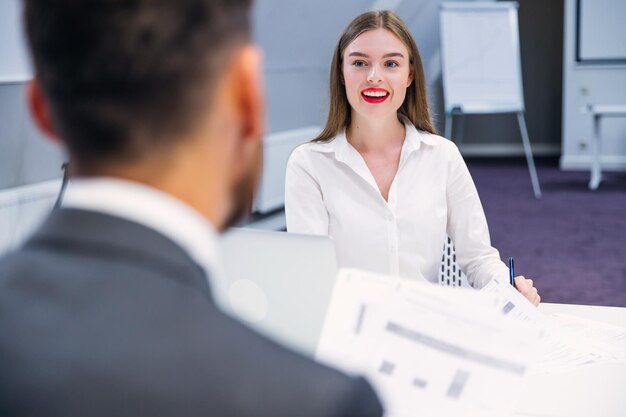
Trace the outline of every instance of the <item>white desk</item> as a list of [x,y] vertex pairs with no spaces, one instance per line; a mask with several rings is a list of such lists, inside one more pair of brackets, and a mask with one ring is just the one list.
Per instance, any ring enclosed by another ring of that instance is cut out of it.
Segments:
[[600,159],[601,149],[601,119],[604,117],[626,117],[626,105],[589,105],[584,110],[592,114],[593,118],[593,129],[594,133],[593,148],[591,171],[591,176],[589,184],[589,189],[596,190],[601,182],[602,178]]
[[626,308],[620,307],[595,306],[567,304],[545,303],[541,303],[539,306],[539,310],[545,314],[562,313],[586,319],[598,321],[619,326],[626,327]]
[[[523,398],[516,408],[515,416],[558,417],[581,417],[586,416],[611,417],[626,417],[626,365],[602,364],[600,365],[591,365],[571,371],[555,374],[529,375],[526,380],[521,397]],[[626,308],[559,304],[541,303],[540,310],[546,314],[561,313],[620,326],[626,326]]]

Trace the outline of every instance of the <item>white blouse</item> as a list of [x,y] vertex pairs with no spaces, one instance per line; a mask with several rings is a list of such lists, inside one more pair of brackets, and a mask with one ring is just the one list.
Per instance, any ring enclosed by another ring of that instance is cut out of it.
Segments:
[[480,288],[494,277],[508,278],[508,268],[500,259],[498,251],[491,246],[486,218],[475,186],[460,153],[454,143],[439,136],[417,130],[411,123],[405,123],[406,134],[401,153],[399,167],[389,191],[388,202],[383,198],[371,173],[361,155],[347,140],[344,132],[328,142],[303,144],[295,149],[289,158],[286,175],[285,207],[288,232],[309,234],[330,235],[335,242],[339,266],[356,268],[413,279],[424,279],[437,283],[444,245],[448,234],[455,244],[457,261],[473,287]]

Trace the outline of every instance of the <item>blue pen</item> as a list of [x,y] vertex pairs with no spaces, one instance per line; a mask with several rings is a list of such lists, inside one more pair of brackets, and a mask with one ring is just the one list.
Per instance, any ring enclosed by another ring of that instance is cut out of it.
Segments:
[[515,287],[514,282],[515,273],[514,268],[514,261],[513,257],[509,257],[508,262],[509,272],[510,284],[514,287]]

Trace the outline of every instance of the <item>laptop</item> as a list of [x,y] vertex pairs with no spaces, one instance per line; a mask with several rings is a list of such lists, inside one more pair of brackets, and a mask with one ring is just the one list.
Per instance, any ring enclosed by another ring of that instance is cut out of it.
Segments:
[[212,288],[217,304],[228,314],[240,320],[261,333],[309,357],[313,357],[322,328],[338,269],[333,241],[330,237],[236,228],[228,231],[221,239],[222,269],[212,281]]

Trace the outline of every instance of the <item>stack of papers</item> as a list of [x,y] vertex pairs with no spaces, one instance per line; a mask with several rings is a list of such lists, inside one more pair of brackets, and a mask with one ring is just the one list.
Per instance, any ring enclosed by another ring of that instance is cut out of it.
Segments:
[[507,282],[493,279],[481,291],[493,294],[497,297],[497,304],[501,313],[521,321],[539,326],[546,329],[546,334],[540,347],[539,355],[532,365],[531,372],[536,373],[550,373],[568,371],[587,365],[602,363],[626,363],[626,328],[615,326],[562,314],[544,315]]
[[318,360],[347,372],[366,376],[380,395],[388,416],[502,416],[511,412],[522,385],[522,378],[535,358],[535,354],[545,333],[541,324],[524,322],[501,312],[502,297],[496,293],[474,291],[413,282],[354,270],[341,270],[332,297],[316,355]]
[[615,326],[562,314],[554,314],[546,317],[549,331],[543,351],[532,368],[532,372],[546,372],[550,373],[568,371],[583,366],[604,363],[619,363],[626,364],[626,328]]
[[319,361],[353,374],[366,376],[378,393],[388,416],[502,416],[510,414],[520,399],[524,377],[529,374],[553,373],[571,370],[597,363],[626,363],[626,328],[560,314],[544,315],[506,281],[493,280],[480,291],[438,286],[355,270],[344,269],[339,273],[316,353]]

